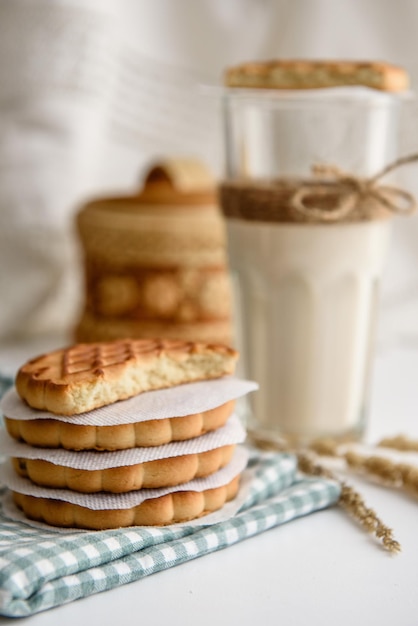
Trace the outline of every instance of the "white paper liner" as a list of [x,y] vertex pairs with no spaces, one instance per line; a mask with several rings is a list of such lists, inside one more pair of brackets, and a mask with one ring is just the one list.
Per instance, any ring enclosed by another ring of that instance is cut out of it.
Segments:
[[59,448],[55,449],[34,447],[17,441],[8,435],[4,430],[0,432],[0,452],[8,456],[30,459],[41,459],[59,465],[86,470],[98,470],[116,467],[129,466],[155,460],[203,452],[228,445],[243,443],[246,437],[246,432],[238,417],[234,413],[224,426],[206,434],[187,441],[169,443],[164,445],[152,447],[140,447],[117,451],[71,451]]
[[27,495],[64,501],[94,510],[128,509],[139,505],[146,500],[163,496],[172,493],[182,491],[193,491],[200,492],[226,485],[245,469],[248,461],[249,453],[244,447],[237,447],[229,464],[206,478],[195,479],[177,486],[158,489],[142,489],[121,494],[100,493],[92,494],[85,494],[72,491],[68,489],[51,489],[38,486],[27,479],[19,476],[15,473],[9,462],[3,463],[0,467],[0,482],[13,491]]
[[258,389],[258,384],[252,381],[243,380],[230,376],[219,379],[185,384],[162,390],[145,392],[127,400],[120,401],[79,415],[71,416],[63,416],[44,411],[33,409],[23,402],[14,387],[4,395],[0,405],[0,409],[4,416],[13,419],[23,420],[44,419],[53,419],[78,425],[105,426],[127,424],[158,419],[184,416],[199,413],[213,409]]

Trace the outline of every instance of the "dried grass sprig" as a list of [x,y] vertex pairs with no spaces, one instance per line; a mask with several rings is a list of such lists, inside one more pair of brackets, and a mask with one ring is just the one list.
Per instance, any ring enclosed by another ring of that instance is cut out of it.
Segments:
[[378,442],[377,447],[382,447],[389,448],[401,451],[418,452],[418,441],[410,438],[404,435],[396,435],[398,436],[385,438]]
[[395,554],[401,551],[401,545],[393,536],[393,531],[382,522],[373,509],[367,507],[361,495],[351,486],[339,478],[332,472],[319,463],[315,455],[308,452],[297,452],[299,469],[304,473],[315,476],[319,476],[331,479],[337,481],[341,487],[341,492],[338,504],[369,533],[375,535],[382,543],[383,547],[391,553]]
[[380,455],[365,456],[352,451],[348,451],[343,455],[349,467],[355,471],[360,472],[375,478],[387,485],[396,488],[403,489],[414,496],[418,496],[418,467],[405,463],[398,463]]

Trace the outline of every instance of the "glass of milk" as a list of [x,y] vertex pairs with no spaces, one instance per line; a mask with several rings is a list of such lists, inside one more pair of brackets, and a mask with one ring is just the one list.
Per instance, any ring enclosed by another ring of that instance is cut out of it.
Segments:
[[[225,171],[220,193],[227,225],[230,264],[234,287],[236,343],[241,353],[243,374],[259,382],[260,390],[252,395],[247,427],[255,442],[275,446],[284,440],[301,443],[328,437],[344,440],[362,437],[367,422],[370,375],[380,279],[388,243],[390,219],[386,217],[329,222],[262,218],[264,210],[263,190],[276,181],[290,180],[296,185],[313,179],[312,168],[315,164],[331,164],[359,177],[370,177],[397,157],[397,125],[400,105],[398,97],[369,89],[352,87],[298,92],[232,89],[224,91],[223,106],[225,149]],[[240,214],[240,208],[248,202],[253,218],[248,219]],[[278,207],[284,199],[277,196]],[[231,201],[236,210],[231,212]]]

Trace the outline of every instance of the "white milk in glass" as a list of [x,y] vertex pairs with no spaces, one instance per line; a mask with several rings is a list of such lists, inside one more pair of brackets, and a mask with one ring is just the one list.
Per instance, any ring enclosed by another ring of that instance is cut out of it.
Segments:
[[252,416],[247,424],[250,430],[255,429],[260,437],[267,440],[283,433],[299,439],[361,434],[367,412],[368,388],[378,296],[378,286],[388,241],[390,221],[384,220],[339,225],[255,224],[239,220],[229,220],[228,229],[231,262],[234,279],[236,308],[240,311],[238,337],[246,374],[260,383],[260,391],[252,396]]

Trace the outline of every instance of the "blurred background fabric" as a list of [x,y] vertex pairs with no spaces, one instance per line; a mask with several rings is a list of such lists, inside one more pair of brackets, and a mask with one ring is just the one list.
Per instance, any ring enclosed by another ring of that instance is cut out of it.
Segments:
[[[224,67],[238,62],[276,57],[374,59],[405,65],[415,86],[418,81],[418,2],[409,0],[184,0],[2,0],[0,7],[0,211],[0,340],[71,331],[80,309],[82,294],[80,251],[74,228],[74,215],[82,203],[93,196],[115,193],[131,193],[140,183],[142,170],[153,160],[162,156],[189,155],[202,159],[220,176],[223,163],[220,112],[216,98],[210,97],[199,86],[220,84]],[[379,344],[418,341],[418,217],[396,219],[382,290]],[[418,109],[414,101],[406,101],[400,153],[418,152]],[[418,194],[418,165],[411,165],[400,173],[400,182]]]

